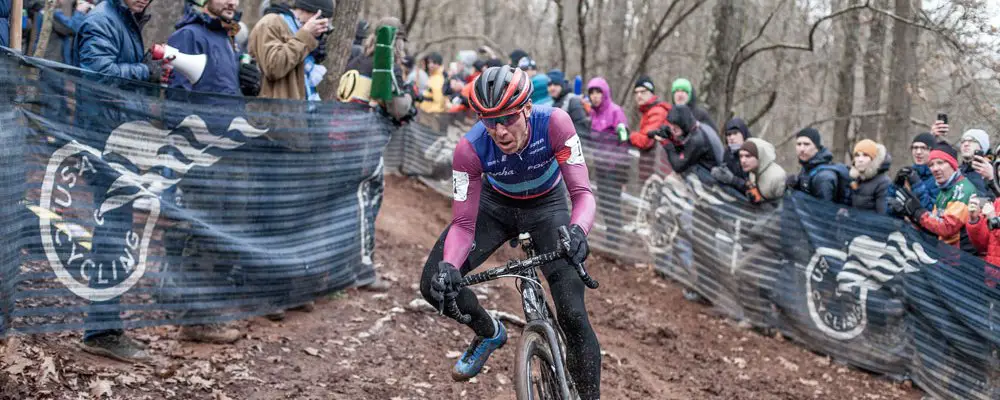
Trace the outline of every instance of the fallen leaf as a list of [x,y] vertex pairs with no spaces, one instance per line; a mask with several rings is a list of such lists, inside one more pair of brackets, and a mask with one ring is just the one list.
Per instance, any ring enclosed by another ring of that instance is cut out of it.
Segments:
[[456,351],[450,351],[446,353],[446,358],[451,359],[455,359],[461,356],[462,354],[462,352]]
[[89,388],[90,390],[90,395],[95,398],[101,398],[104,396],[110,397],[113,396],[112,389],[113,384],[109,381],[101,379],[95,379],[91,384]]
[[60,382],[60,377],[58,372],[57,372],[53,357],[44,357],[43,361],[41,365],[41,375],[38,380],[38,385],[41,386],[45,385],[50,379],[55,382]]
[[188,382],[203,389],[208,389],[215,384],[213,380],[207,380],[196,375],[188,379]]
[[799,382],[807,386],[816,386],[820,383],[818,381],[814,380],[808,380],[801,378],[799,378]]
[[429,389],[433,387],[432,386],[430,383],[426,382],[420,382],[412,384],[412,386],[419,388]]
[[319,352],[317,349],[310,347],[308,347],[302,350],[308,355],[315,356],[319,357]]

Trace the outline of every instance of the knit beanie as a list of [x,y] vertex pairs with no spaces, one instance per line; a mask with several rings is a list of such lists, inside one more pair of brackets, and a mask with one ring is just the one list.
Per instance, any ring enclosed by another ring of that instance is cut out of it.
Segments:
[[868,139],[864,139],[856,144],[854,148],[853,154],[861,153],[866,155],[873,160],[876,156],[878,151],[878,147],[877,143],[873,141]]
[[970,140],[971,139],[977,141],[982,151],[986,152],[990,150],[989,143],[989,135],[984,131],[980,129],[971,129],[962,134],[962,141]]
[[919,134],[914,138],[912,143],[922,143],[926,145],[928,149],[932,149],[934,147],[936,140],[934,135],[928,132],[924,132]]
[[552,80],[550,84],[558,84],[564,87],[567,85],[566,78],[565,80],[565,75],[561,70],[557,69],[553,69],[547,72],[548,77]]
[[652,81],[648,76],[641,76],[637,81],[634,88],[642,87],[648,90],[652,93],[655,93],[655,86]]
[[335,0],[295,0],[294,4],[294,8],[300,9],[309,12],[314,13],[322,10],[322,18],[332,18],[335,6]]
[[796,133],[796,138],[803,137],[809,138],[812,142],[818,149],[822,148],[821,136],[818,130],[811,128],[805,128]]
[[759,158],[758,148],[754,142],[750,141],[745,141],[739,150],[741,151],[745,151],[755,158]]
[[681,78],[674,81],[672,85],[671,93],[674,93],[678,91],[684,91],[690,95],[693,91],[693,87],[692,83],[688,80],[683,78]]
[[931,151],[929,157],[930,161],[938,159],[942,160],[948,163],[953,169],[958,170],[957,153],[952,146],[945,144],[940,144]]

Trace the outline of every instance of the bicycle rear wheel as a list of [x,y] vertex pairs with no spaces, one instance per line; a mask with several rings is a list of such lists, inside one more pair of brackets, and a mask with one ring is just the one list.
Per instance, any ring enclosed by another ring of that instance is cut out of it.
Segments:
[[515,383],[517,400],[562,400],[561,388],[548,340],[542,335],[533,331],[524,331],[520,341],[517,353]]

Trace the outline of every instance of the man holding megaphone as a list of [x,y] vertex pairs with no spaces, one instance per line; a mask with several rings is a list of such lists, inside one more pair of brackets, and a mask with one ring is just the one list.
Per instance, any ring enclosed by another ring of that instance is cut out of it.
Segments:
[[239,0],[187,0],[184,17],[176,24],[177,30],[168,38],[167,45],[177,51],[170,62],[175,72],[170,82],[170,87],[203,92],[237,95],[256,96],[260,93],[260,70],[252,59],[247,58],[246,62],[241,63],[240,59],[243,52],[236,43],[235,38],[241,28],[239,24],[241,13],[237,11]]
[[83,69],[121,78],[159,83],[169,79],[169,70],[164,69],[161,61],[153,60],[149,53],[144,51],[142,39],[142,28],[150,19],[150,15],[145,11],[152,0],[117,0],[103,2],[95,7],[81,25],[79,32],[75,38],[70,63]]

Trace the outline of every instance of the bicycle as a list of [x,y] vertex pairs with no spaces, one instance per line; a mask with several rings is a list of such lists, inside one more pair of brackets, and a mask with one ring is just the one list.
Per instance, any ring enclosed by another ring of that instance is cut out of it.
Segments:
[[[517,400],[566,400],[578,398],[572,379],[565,367],[565,336],[554,319],[554,314],[545,297],[544,290],[538,278],[537,268],[565,257],[570,247],[569,231],[562,226],[559,230],[560,240],[560,250],[537,255],[529,233],[521,233],[517,239],[511,241],[511,247],[521,246],[527,257],[521,260],[514,259],[499,267],[465,277],[461,283],[462,288],[506,277],[518,278],[517,289],[521,294],[526,323],[518,346],[515,377]],[[451,299],[443,308],[460,322],[467,325],[471,320],[471,316],[461,313],[455,300]],[[599,283],[590,277],[582,263],[574,266],[587,288],[598,289]]]

